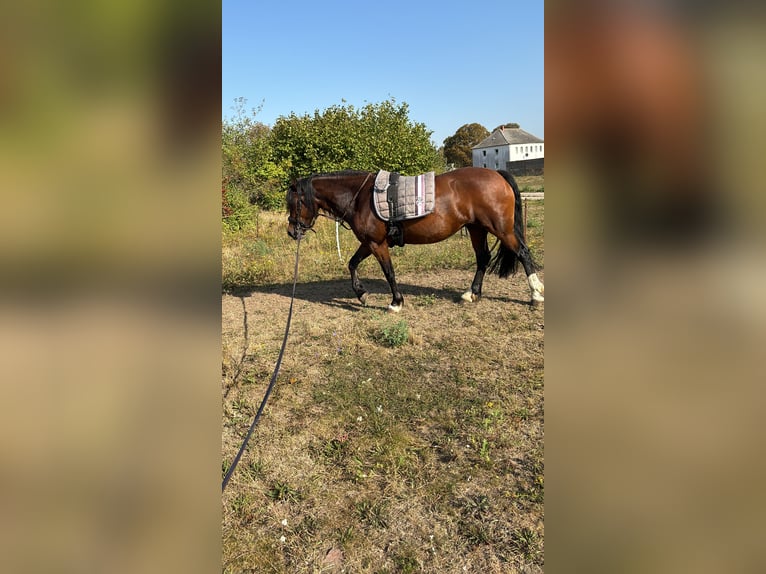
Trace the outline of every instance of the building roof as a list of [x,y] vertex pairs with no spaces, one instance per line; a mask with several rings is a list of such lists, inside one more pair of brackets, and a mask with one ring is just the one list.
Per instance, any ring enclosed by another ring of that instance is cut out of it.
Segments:
[[543,140],[527,132],[520,128],[515,128],[501,127],[492,132],[492,134],[471,148],[475,149],[499,146],[504,145],[512,145],[530,143],[543,143]]

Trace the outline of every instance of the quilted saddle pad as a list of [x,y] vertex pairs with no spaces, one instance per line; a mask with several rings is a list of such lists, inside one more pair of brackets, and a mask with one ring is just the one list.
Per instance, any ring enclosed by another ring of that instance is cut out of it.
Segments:
[[398,221],[425,216],[433,211],[435,198],[435,171],[415,176],[402,176],[397,173],[380,170],[376,176],[373,194],[373,205],[377,215],[384,221]]

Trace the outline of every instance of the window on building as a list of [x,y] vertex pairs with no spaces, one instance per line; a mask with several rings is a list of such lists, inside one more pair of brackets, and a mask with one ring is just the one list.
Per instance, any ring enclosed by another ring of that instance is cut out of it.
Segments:
[[486,156],[486,150],[482,150],[482,155],[485,156]]
[[498,152],[498,149],[495,149],[495,153],[497,156]]

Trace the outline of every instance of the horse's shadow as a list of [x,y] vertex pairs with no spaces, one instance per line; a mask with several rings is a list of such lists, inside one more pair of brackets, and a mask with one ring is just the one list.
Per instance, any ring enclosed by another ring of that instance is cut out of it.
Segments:
[[[300,282],[296,285],[295,298],[300,300],[355,312],[361,311],[364,307],[355,296],[348,279],[335,279],[318,281]],[[431,287],[399,282],[398,287],[405,299],[423,296],[433,297],[458,304],[462,302],[463,290]],[[248,297],[258,293],[275,294],[290,298],[292,294],[292,283],[279,283],[281,284],[248,285],[224,291],[228,294],[240,297]],[[367,307],[374,308],[378,306],[370,302],[370,294],[376,300],[378,295],[383,296],[381,308],[385,309],[390,299],[390,290],[386,281],[381,279],[365,279],[365,287],[368,292]],[[529,301],[503,296],[482,294],[482,300],[486,300],[529,305]]]
[[[337,280],[310,281],[297,284],[295,292],[296,299],[357,313],[366,308],[385,310],[390,299],[390,292],[387,282],[381,279],[365,279],[365,286],[368,290],[368,303],[365,307],[357,299],[351,288],[349,280],[335,279]],[[247,308],[244,299],[257,294],[276,294],[289,299],[292,294],[293,283],[281,283],[279,284],[251,285],[225,290],[224,293],[241,298],[243,313],[243,330],[245,342],[240,356],[233,367],[233,374],[230,382],[225,385],[224,398],[227,398],[231,389],[239,385],[239,379],[245,363],[249,337]],[[462,304],[462,290],[439,288],[403,283],[397,283],[406,300],[422,296],[433,297],[456,304]],[[505,296],[491,295],[483,295],[482,299],[507,303],[512,303],[529,306],[529,302]],[[369,295],[374,295],[371,303]]]

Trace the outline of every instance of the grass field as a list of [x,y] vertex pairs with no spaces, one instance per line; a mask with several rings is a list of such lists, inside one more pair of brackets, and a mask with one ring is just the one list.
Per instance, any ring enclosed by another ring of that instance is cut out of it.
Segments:
[[[339,231],[344,262],[338,261],[334,223],[320,218],[316,232],[301,242],[300,269],[292,329],[276,389],[223,498],[223,572],[349,572],[362,573],[541,572],[543,564],[544,513],[543,382],[544,310],[528,306],[529,291],[522,273],[504,281],[492,275],[485,279],[483,300],[472,304],[459,303],[473,276],[473,255],[468,238],[459,234],[437,245],[395,248],[393,260],[405,300],[401,315],[385,313],[391,295],[375,260],[364,261],[359,273],[370,293],[366,308],[356,302],[344,264],[357,246],[350,231]],[[296,244],[286,236],[286,214],[260,213],[257,224],[223,235],[222,304],[223,369],[222,474],[228,468],[260,403],[277,357],[287,316]],[[543,263],[544,202],[531,200],[528,204],[528,242],[539,264]]]

